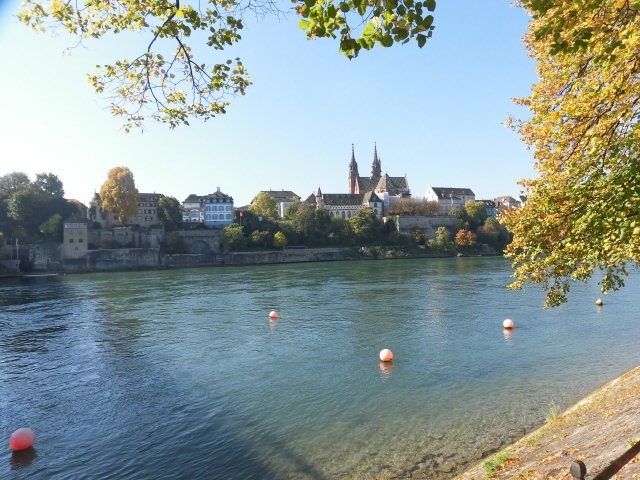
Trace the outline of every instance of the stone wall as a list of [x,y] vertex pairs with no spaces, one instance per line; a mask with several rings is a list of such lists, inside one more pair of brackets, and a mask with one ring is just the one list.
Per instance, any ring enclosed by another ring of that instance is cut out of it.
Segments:
[[358,254],[351,248],[289,249],[274,251],[248,252],[237,252],[221,254],[161,254],[156,248],[129,248],[89,250],[85,256],[80,258],[62,258],[62,244],[48,244],[44,245],[25,245],[20,252],[22,272],[65,272],[70,273],[168,268],[226,265],[246,265],[346,260],[355,259]]
[[64,272],[98,271],[133,270],[158,268],[160,264],[158,249],[150,248],[133,248],[131,249],[113,249],[91,250],[83,259],[66,260],[62,268]]
[[166,267],[191,267],[207,265],[247,265],[328,261],[350,260],[356,258],[357,254],[353,249],[345,248],[332,248],[310,249],[288,249],[276,251],[254,252],[236,252],[221,254],[193,254],[167,255],[161,256],[161,264]]
[[435,239],[437,230],[441,225],[451,229],[456,227],[457,218],[455,216],[443,215],[396,215],[387,217],[384,220],[393,220],[399,233],[409,233],[410,234],[417,229],[421,230],[427,239]]

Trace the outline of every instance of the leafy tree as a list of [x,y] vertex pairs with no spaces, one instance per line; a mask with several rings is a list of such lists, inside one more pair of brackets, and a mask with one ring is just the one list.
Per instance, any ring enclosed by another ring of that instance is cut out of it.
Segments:
[[174,197],[168,197],[164,196],[159,199],[158,204],[158,215],[161,222],[166,230],[174,230],[179,229],[182,225],[182,211],[180,202]]
[[487,218],[487,213],[485,204],[480,201],[469,200],[465,202],[464,209],[471,230],[475,229],[484,223]]
[[126,167],[121,166],[110,169],[107,175],[107,179],[102,185],[100,189],[99,195],[102,202],[102,208],[106,211],[114,212],[118,221],[122,224],[129,218],[137,213],[138,196],[138,192],[135,186],[134,176],[130,170]]
[[288,241],[285,235],[282,231],[277,231],[279,232],[276,232],[273,238],[273,243],[274,247],[279,248],[283,248],[287,245]]
[[571,281],[586,281],[596,272],[603,274],[600,285],[603,292],[617,289],[624,285],[627,264],[638,264],[640,257],[640,119],[640,4],[639,0],[619,1],[526,0],[521,2],[533,17],[525,43],[538,68],[539,80],[529,97],[518,102],[530,108],[530,119],[512,121],[525,142],[534,150],[538,178],[522,180],[528,200],[523,207],[503,214],[499,219],[514,234],[514,240],[507,248],[507,256],[512,259],[515,270],[513,289],[528,283],[540,284],[547,293],[545,306],[554,306],[566,301]]
[[55,175],[51,173],[42,173],[36,175],[36,179],[34,185],[38,190],[49,196],[54,197],[64,198],[64,190],[62,181]]
[[452,252],[454,249],[454,244],[451,238],[451,234],[447,228],[441,225],[436,231],[436,237],[429,244],[430,247],[445,252]]
[[248,209],[250,212],[257,216],[262,216],[266,219],[274,219],[278,218],[278,213],[276,201],[272,196],[265,192],[259,192],[253,199]]
[[437,214],[439,210],[439,206],[438,202],[406,198],[401,198],[390,202],[388,209],[388,215],[433,215]]
[[58,213],[56,213],[40,225],[39,229],[42,234],[48,239],[52,241],[61,241],[63,236],[63,220],[62,216]]
[[497,252],[502,252],[512,239],[510,232],[494,218],[489,217],[482,226],[477,229],[477,239],[478,243],[484,243],[494,248]]
[[[53,235],[55,239],[61,238],[61,228],[58,235],[54,235],[56,219],[52,218],[57,215],[61,221],[76,211],[76,207],[65,200],[62,183],[56,175],[43,173],[36,176],[36,181],[25,184],[23,174],[13,175],[11,180],[4,186],[11,185],[5,192],[14,191],[2,202],[6,207],[6,217],[8,225],[15,236],[27,237],[30,241],[36,241]],[[52,221],[49,225],[45,225],[48,220]]]
[[12,194],[31,185],[31,182],[27,174],[20,172],[13,172],[0,177],[0,200],[2,200],[10,198]]
[[302,243],[306,242],[314,228],[316,208],[306,203],[299,203],[290,205],[286,212],[291,222],[291,226]]
[[372,208],[364,208],[357,211],[353,217],[347,220],[347,224],[350,232],[354,235],[354,241],[366,244],[377,239],[382,231],[381,223]]
[[273,239],[272,234],[268,231],[263,231],[255,230],[250,234],[251,243],[256,246],[268,247],[268,246],[272,245]]
[[457,231],[455,238],[455,245],[462,247],[474,247],[476,244],[477,237],[474,233],[468,230],[461,229]]
[[[18,16],[21,21],[39,31],[61,29],[78,38],[71,43],[80,45],[84,39],[102,38],[109,34],[130,31],[142,31],[140,50],[131,58],[121,58],[108,65],[98,66],[95,74],[87,76],[96,93],[109,92],[112,113],[125,121],[125,130],[142,126],[147,117],[173,127],[188,123],[190,118],[208,119],[224,113],[231,97],[244,94],[251,81],[243,63],[239,58],[222,59],[214,65],[206,65],[188,42],[192,39],[203,39],[207,46],[219,51],[232,47],[239,41],[244,27],[243,15],[248,11],[259,16],[285,14],[275,3],[267,0],[211,0],[193,5],[184,1],[150,0],[143,2],[120,2],[116,0],[89,1],[78,3],[55,0],[27,0]],[[435,0],[416,2],[362,2],[358,0],[292,0],[295,11],[301,18],[299,25],[310,39],[339,37],[339,49],[349,58],[354,58],[362,49],[369,50],[376,44],[386,47],[415,40],[421,48],[434,30],[432,13],[437,5]]]
[[223,232],[224,238],[224,242],[227,248],[231,250],[235,251],[246,243],[245,240],[243,228],[241,225],[236,224],[232,224],[224,228]]

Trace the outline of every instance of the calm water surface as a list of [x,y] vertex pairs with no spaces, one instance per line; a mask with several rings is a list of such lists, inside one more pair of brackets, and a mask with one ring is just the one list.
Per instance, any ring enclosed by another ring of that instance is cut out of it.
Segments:
[[[351,262],[61,276],[0,282],[0,434],[6,438],[17,428],[27,426],[36,431],[35,449],[13,455],[6,444],[0,458],[0,479],[373,479],[408,478],[412,470],[433,479],[448,479],[481,457],[542,424],[554,405],[565,408],[605,382],[638,365],[640,274],[634,272],[621,292],[603,297],[606,305],[597,308],[598,285],[577,285],[568,305],[552,310],[542,310],[543,295],[535,289],[509,293],[509,262],[499,258],[460,258],[450,259]],[[378,354],[383,347],[394,350],[392,365],[379,364]],[[517,322],[511,334],[501,328],[505,317]],[[267,318],[271,309],[281,313],[276,323]]]

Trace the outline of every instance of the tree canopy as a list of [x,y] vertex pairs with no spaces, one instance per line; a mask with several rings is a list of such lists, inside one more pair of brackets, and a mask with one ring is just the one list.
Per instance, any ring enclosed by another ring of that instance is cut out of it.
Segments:
[[62,220],[70,215],[80,213],[75,205],[64,198],[64,191],[63,184],[57,176],[51,173],[38,173],[32,183],[24,172],[14,172],[0,177],[0,228],[6,234],[32,241],[51,240],[56,241],[62,239]]
[[244,94],[251,82],[248,72],[240,58],[226,58],[221,54],[213,65],[196,55],[197,47],[204,45],[221,52],[240,41],[246,13],[280,16],[291,10],[301,18],[299,24],[309,38],[339,38],[339,50],[349,58],[354,58],[363,50],[370,50],[377,44],[386,47],[415,40],[420,48],[432,34],[436,0],[372,2],[357,0],[291,0],[291,9],[284,10],[271,0],[208,0],[201,2],[157,0],[144,1],[88,0],[79,3],[68,0],[26,0],[17,18],[36,30],[63,30],[75,37],[78,45],[85,40],[128,31],[141,31],[145,40],[134,58],[117,58],[110,64],[96,67],[96,72],[87,76],[96,93],[108,93],[112,114],[124,119],[124,130],[142,126],[148,118],[173,127],[189,123],[190,118],[208,119],[225,113],[231,97]]
[[277,204],[274,198],[267,192],[259,192],[253,199],[248,209],[250,212],[257,216],[262,216],[268,219],[276,219],[278,216]]
[[541,284],[547,295],[545,306],[554,306],[565,302],[572,280],[585,281],[595,274],[602,275],[600,283],[603,293],[623,286],[627,265],[640,262],[640,62],[640,0],[603,1],[599,0],[528,0],[521,3],[533,17],[524,43],[537,63],[539,79],[530,96],[518,102],[530,108],[531,118],[513,123],[527,145],[533,149],[539,177],[521,181],[528,199],[523,208],[504,213],[501,219],[514,234],[514,240],[506,250],[515,267],[513,289],[528,283]]
[[102,203],[103,210],[110,212],[114,212],[119,222],[123,223],[129,218],[137,213],[138,192],[135,186],[135,182],[133,174],[127,167],[114,167],[108,171],[107,179],[101,186],[99,195]]

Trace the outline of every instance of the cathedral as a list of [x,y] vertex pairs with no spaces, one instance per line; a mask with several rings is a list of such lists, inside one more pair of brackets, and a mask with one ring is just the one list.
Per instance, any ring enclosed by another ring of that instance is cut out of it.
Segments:
[[410,198],[411,194],[406,176],[402,177],[391,177],[386,174],[382,175],[381,163],[377,151],[377,147],[374,143],[374,155],[370,177],[360,177],[353,147],[349,166],[348,187],[348,193],[336,194],[323,194],[320,188],[308,197],[305,202],[318,208],[322,207],[326,209],[333,215],[348,219],[355,215],[359,209],[368,207],[373,209],[377,217],[382,217],[388,209],[389,202],[399,198]]
[[[351,195],[373,191],[380,197],[386,197],[407,198],[411,197],[410,189],[406,175],[403,177],[391,177],[387,174],[382,175],[381,162],[377,152],[377,145],[374,144],[374,152],[370,177],[359,176],[358,165],[355,159],[354,147],[352,144],[352,152],[348,176],[348,191]],[[384,204],[389,204],[387,199]]]

